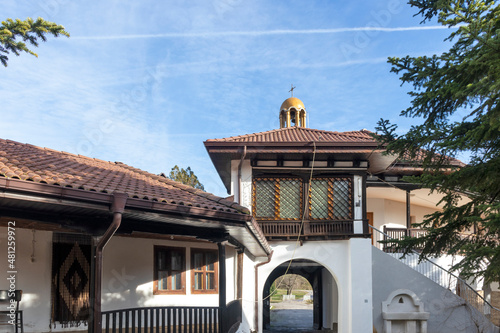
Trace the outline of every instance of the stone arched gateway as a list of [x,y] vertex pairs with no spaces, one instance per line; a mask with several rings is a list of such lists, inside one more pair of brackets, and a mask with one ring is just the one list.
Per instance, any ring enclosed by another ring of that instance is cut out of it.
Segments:
[[331,273],[322,265],[316,262],[305,259],[296,259],[291,263],[288,261],[284,262],[278,266],[269,274],[264,285],[263,292],[263,325],[264,329],[270,329],[271,320],[270,319],[270,291],[273,281],[285,274],[296,274],[301,276],[308,280],[313,289],[313,329],[318,330],[325,328],[336,331],[338,323],[338,304],[339,300],[337,284]]

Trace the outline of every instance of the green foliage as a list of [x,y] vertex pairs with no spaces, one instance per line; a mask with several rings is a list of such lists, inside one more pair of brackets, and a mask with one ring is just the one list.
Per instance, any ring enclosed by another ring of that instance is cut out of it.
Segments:
[[[392,66],[391,71],[399,75],[402,83],[413,86],[411,106],[401,112],[402,116],[421,119],[420,123],[411,127],[406,134],[397,136],[397,127],[382,119],[378,123],[377,131],[380,142],[387,145],[387,151],[403,159],[413,161],[418,160],[425,170],[422,176],[409,179],[444,195],[444,210],[430,215],[419,227],[429,230],[427,236],[419,239],[405,239],[399,247],[416,246],[423,247],[422,257],[450,253],[462,254],[466,258],[453,268],[461,271],[464,277],[483,277],[488,281],[500,281],[500,199],[500,108],[499,104],[500,84],[500,5],[493,1],[427,0],[411,0],[410,4],[418,8],[424,22],[436,17],[440,23],[454,29],[447,40],[454,42],[450,49],[440,55],[397,58],[388,58]],[[450,162],[462,154],[470,154],[470,164],[459,169],[453,169]],[[458,207],[458,201],[465,192],[471,201]]]
[[69,33],[65,31],[63,26],[38,18],[35,22],[31,17],[23,21],[18,19],[14,20],[10,18],[1,22],[0,29],[0,61],[6,68],[8,59],[7,55],[11,52],[18,56],[24,51],[38,57],[36,53],[29,49],[26,43],[27,43],[38,48],[39,40],[46,41],[47,39],[46,35],[50,34],[56,37],[63,35],[69,37]]
[[282,302],[283,300],[283,295],[286,295],[286,290],[284,289],[275,289],[273,293],[269,294],[271,295],[270,300],[271,303],[275,303]]
[[302,290],[294,290],[289,294],[288,293],[287,289],[274,289],[271,285],[270,294],[270,302],[273,303],[278,303],[283,301],[283,295],[290,295],[295,295],[295,300],[299,300],[303,299],[304,295],[308,293],[310,291]]
[[182,183],[186,185],[188,185],[194,187],[194,188],[204,190],[204,186],[202,185],[198,179],[198,178],[188,166],[187,169],[179,168],[176,164],[171,170],[168,178]]

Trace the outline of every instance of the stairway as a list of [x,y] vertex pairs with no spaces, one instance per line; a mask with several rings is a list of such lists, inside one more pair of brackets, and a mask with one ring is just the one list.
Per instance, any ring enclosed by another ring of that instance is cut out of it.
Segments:
[[[493,307],[475,290],[464,281],[437,264],[429,261],[418,264],[418,254],[410,255],[404,259],[400,259],[401,254],[391,253],[385,253],[373,245],[372,250],[373,280],[373,313],[374,325],[378,332],[382,332],[383,325],[381,305],[392,291],[399,289],[407,289],[413,291],[424,304],[425,311],[431,314],[428,323],[428,332],[476,332],[499,333],[500,329],[491,322],[491,318],[498,318],[496,314],[500,315],[500,310]],[[379,239],[374,235],[375,239]]]

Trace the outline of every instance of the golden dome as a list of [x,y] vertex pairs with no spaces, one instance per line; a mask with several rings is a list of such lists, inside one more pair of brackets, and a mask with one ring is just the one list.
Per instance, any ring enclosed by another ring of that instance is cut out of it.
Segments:
[[299,99],[294,97],[290,97],[283,102],[280,109],[279,118],[280,124],[280,128],[301,127],[306,127],[306,111],[303,102]]
[[291,110],[289,109],[294,108],[297,110],[305,110],[305,108],[303,102],[299,99],[295,97],[290,97],[283,102],[281,106],[280,111],[285,110]]

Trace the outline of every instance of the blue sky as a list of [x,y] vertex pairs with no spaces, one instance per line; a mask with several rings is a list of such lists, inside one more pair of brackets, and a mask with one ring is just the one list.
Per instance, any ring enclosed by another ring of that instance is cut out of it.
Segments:
[[309,127],[335,131],[368,129],[373,131],[379,118],[385,118],[400,124],[400,131],[407,129],[413,120],[399,117],[399,112],[409,106],[408,86],[401,86],[397,75],[390,72],[387,56],[428,55],[445,51],[450,45],[443,40],[451,33],[434,22],[420,25],[421,17],[412,16],[418,12],[403,0],[351,1],[211,0],[189,1],[104,0],[100,1],[62,0],[33,1],[3,0],[1,19],[12,18],[41,17],[65,26],[71,37],[51,38],[37,48],[38,58],[25,54],[10,57],[8,68],[0,68],[0,137],[111,161],[120,161],[153,173],[169,172],[172,166],[191,167],[209,192],[222,196],[226,193],[203,145],[203,140],[277,129],[280,104],[288,97],[291,84],[295,86],[294,96],[303,100],[308,114]]

